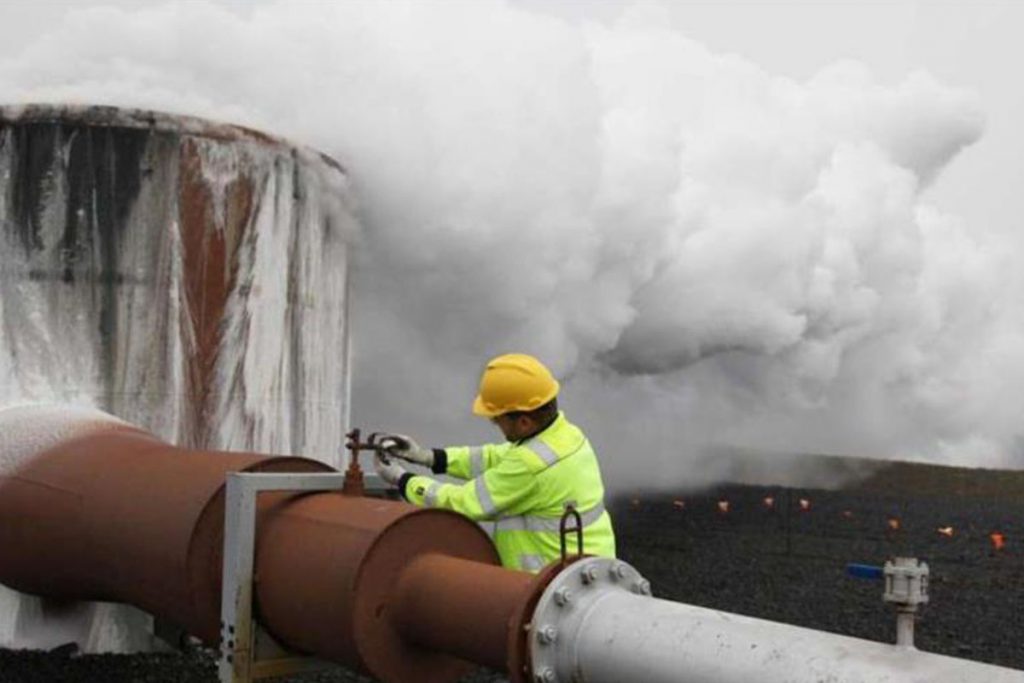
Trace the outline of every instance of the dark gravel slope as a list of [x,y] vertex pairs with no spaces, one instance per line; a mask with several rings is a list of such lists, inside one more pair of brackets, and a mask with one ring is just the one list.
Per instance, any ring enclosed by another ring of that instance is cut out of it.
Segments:
[[[1024,618],[1019,607],[1024,601],[1024,509],[1017,505],[974,500],[930,498],[911,500],[848,492],[796,491],[747,487],[725,487],[709,494],[685,499],[686,509],[678,510],[670,498],[618,502],[615,509],[621,556],[650,578],[658,597],[875,640],[895,642],[895,614],[881,601],[881,583],[848,578],[844,570],[848,562],[881,564],[894,555],[914,556],[928,562],[931,571],[930,604],[924,608],[916,635],[920,649],[1024,669]],[[1008,542],[1002,551],[995,551],[988,534],[995,529],[1004,533]],[[721,499],[730,501],[730,512],[722,515],[716,503]],[[811,500],[810,511],[798,511],[800,497]],[[776,509],[768,510],[762,499],[775,496]],[[951,526],[955,532],[950,539],[936,529]],[[899,520],[899,530],[890,528],[889,519]]]

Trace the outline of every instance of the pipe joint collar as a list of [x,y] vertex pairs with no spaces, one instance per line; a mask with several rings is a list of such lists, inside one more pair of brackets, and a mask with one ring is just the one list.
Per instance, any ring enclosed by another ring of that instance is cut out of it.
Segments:
[[530,639],[530,659],[532,663],[532,680],[536,683],[565,683],[581,681],[577,652],[579,633],[589,614],[599,608],[603,599],[616,593],[624,592],[644,596],[651,595],[650,583],[634,568],[624,561],[600,557],[592,557],[573,563],[555,577],[547,587],[538,602],[533,617],[533,627]]

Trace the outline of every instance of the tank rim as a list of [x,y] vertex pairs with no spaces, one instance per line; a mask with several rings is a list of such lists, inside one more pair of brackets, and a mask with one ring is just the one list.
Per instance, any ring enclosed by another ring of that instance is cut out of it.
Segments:
[[317,157],[326,164],[347,175],[344,166],[325,153],[254,128],[189,115],[146,109],[95,104],[51,103],[37,103],[0,105],[0,126],[16,124],[50,124],[67,123],[97,127],[141,129],[195,136],[230,142],[249,142]]

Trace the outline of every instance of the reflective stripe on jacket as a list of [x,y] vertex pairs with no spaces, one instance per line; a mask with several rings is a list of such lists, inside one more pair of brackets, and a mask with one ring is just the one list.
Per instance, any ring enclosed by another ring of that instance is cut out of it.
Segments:
[[[580,513],[584,526],[584,552],[588,554],[615,557],[615,542],[611,519],[603,504],[604,490],[597,457],[585,435],[560,412],[555,421],[541,433],[525,441],[472,447],[454,447],[445,449],[448,460],[447,475],[467,480],[465,484],[447,484],[425,476],[414,476],[407,483],[404,494],[414,504],[452,510],[478,521],[494,521],[494,541],[504,566],[534,572],[560,557],[559,521],[567,505],[573,504]],[[576,552],[576,535],[570,534],[567,545],[570,552]]]

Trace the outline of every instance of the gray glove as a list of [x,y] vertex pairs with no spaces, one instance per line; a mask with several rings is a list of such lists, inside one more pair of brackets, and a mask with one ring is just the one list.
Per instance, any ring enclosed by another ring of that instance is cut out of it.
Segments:
[[392,485],[397,486],[402,477],[406,472],[405,468],[398,464],[393,462],[386,462],[378,455],[374,460],[375,470],[382,480]]
[[387,455],[415,464],[430,468],[434,466],[434,454],[432,450],[421,448],[411,437],[399,434],[392,434],[382,438],[379,443]]

